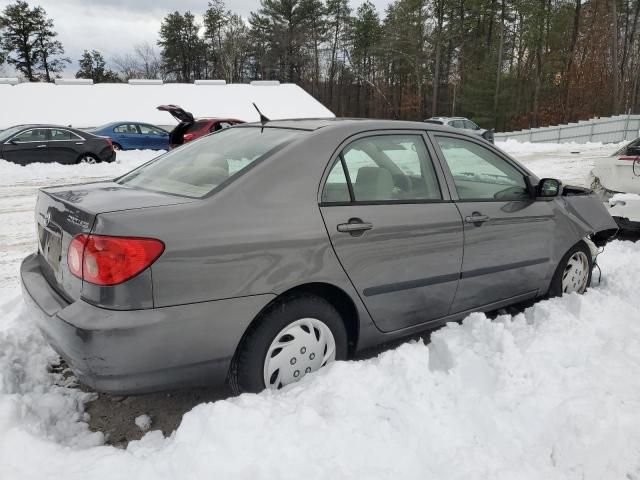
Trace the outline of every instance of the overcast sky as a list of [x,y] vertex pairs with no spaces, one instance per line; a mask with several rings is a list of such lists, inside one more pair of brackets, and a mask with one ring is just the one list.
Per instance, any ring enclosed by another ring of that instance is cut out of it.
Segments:
[[[27,0],[31,6],[40,5],[54,21],[55,28],[65,49],[65,55],[71,58],[75,64],[68,66],[64,76],[73,76],[77,68],[77,61],[84,50],[96,49],[104,53],[107,62],[114,55],[131,52],[134,45],[143,42],[155,44],[162,18],[169,12],[177,10],[182,11],[190,10],[195,14],[202,14],[207,6],[209,0]],[[259,0],[226,0],[226,7],[246,17],[259,8]],[[382,15],[384,9],[391,0],[372,0]],[[8,0],[0,0],[0,11],[13,1]],[[354,9],[365,0],[350,0]]]

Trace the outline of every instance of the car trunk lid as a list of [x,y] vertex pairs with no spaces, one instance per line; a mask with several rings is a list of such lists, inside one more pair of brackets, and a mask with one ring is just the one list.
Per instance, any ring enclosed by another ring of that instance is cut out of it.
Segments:
[[161,105],[156,108],[159,110],[168,112],[175,118],[180,122],[190,123],[194,121],[194,117],[191,113],[186,111],[180,107],[176,105]]
[[82,289],[82,280],[71,274],[67,264],[67,253],[71,240],[78,234],[91,232],[97,216],[103,213],[118,211],[162,206],[193,202],[195,200],[175,196],[121,186],[113,182],[100,182],[86,185],[56,187],[41,189],[38,194],[35,217],[37,228],[39,260],[43,274],[53,288],[69,301],[79,299]]

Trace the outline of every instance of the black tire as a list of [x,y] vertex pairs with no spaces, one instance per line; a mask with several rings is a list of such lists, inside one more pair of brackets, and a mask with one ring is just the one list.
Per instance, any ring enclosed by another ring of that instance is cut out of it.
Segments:
[[[95,155],[90,153],[85,153],[81,155],[78,158],[76,163],[79,164],[83,163],[92,164],[100,163],[100,159]],[[92,162],[90,161],[85,161],[86,158],[89,158],[93,160]]]
[[332,332],[336,348],[336,360],[344,360],[347,356],[347,335],[344,323],[338,311],[328,302],[320,297],[309,295],[303,295],[282,299],[263,312],[246,333],[237,350],[230,368],[228,381],[232,391],[236,394],[248,392],[260,392],[266,388],[263,373],[267,352],[276,335],[288,325],[302,318],[312,318],[322,321]]
[[122,151],[122,146],[119,144],[115,142],[112,143],[113,149],[113,150],[118,151]]
[[570,258],[577,252],[583,252],[586,256],[588,263],[588,276],[586,284],[582,290],[577,292],[581,294],[584,293],[591,283],[593,264],[590,250],[586,243],[581,241],[573,246],[561,259],[552,279],[549,291],[549,297],[559,297],[563,295],[563,290],[562,281],[564,273]]

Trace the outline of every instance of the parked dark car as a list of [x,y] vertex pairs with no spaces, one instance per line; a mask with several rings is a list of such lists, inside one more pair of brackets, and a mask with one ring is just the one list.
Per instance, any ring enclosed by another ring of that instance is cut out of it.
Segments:
[[158,110],[169,112],[172,116],[180,122],[170,133],[170,143],[171,149],[206,135],[234,125],[245,123],[241,120],[230,118],[196,118],[189,112],[176,105],[162,105],[157,107]]
[[0,158],[9,161],[23,165],[39,162],[56,162],[64,164],[110,162],[114,161],[116,156],[110,139],[102,137],[80,130],[68,127],[52,125],[19,125],[7,129],[0,132]]
[[427,123],[442,125],[446,125],[455,128],[466,130],[470,133],[477,135],[494,144],[494,134],[493,130],[483,129],[469,119],[462,117],[432,117],[432,118],[424,120]]
[[347,359],[357,351],[464,317],[473,311],[488,311],[543,296],[585,291],[590,282],[595,246],[604,244],[617,228],[600,199],[589,190],[562,186],[557,179],[539,179],[512,158],[478,137],[427,123],[336,119],[277,121],[231,127],[160,156],[114,181],[46,188],[39,191],[36,209],[39,250],[22,261],[21,272],[24,297],[36,314],[40,329],[82,382],[104,392],[136,393],[186,385],[219,383],[227,379],[236,392],[280,388],[337,359]]
[[169,132],[159,127],[147,123],[131,122],[113,122],[102,126],[85,130],[96,135],[109,137],[112,139],[114,150],[142,150],[146,149],[153,150],[169,150],[170,146],[169,139]]

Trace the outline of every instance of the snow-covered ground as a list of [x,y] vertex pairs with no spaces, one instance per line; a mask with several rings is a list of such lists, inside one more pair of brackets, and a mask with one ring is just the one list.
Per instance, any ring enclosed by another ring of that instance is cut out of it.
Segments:
[[[146,435],[123,450],[104,445],[103,434],[88,431],[83,405],[92,395],[64,386],[67,381],[58,373],[49,373],[46,366],[56,358],[34,327],[22,304],[17,277],[20,259],[35,249],[33,218],[34,194],[38,186],[108,178],[118,175],[156,155],[152,152],[121,152],[115,165],[36,165],[21,167],[0,161],[0,363],[0,479],[172,479],[231,478],[490,479],[640,479],[640,296],[636,294],[640,268],[640,244],[614,241],[599,258],[604,278],[583,296],[575,295],[541,302],[515,317],[503,316],[491,322],[482,314],[472,314],[461,324],[450,324],[432,335],[431,345],[411,341],[372,360],[337,363],[277,393],[267,392],[199,405],[187,414],[177,432],[166,438],[154,428],[152,419],[138,417],[139,428],[152,427]],[[595,157],[610,154],[616,147],[506,143],[499,145],[522,160],[539,176],[556,176],[569,183],[584,184]]]

